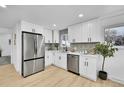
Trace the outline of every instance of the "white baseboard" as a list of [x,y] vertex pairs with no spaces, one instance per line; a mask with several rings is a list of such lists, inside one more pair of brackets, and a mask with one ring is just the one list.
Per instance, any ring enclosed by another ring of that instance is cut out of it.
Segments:
[[109,79],[115,82],[122,84],[124,84],[124,80],[121,79],[115,76],[113,76],[109,75],[108,78]]

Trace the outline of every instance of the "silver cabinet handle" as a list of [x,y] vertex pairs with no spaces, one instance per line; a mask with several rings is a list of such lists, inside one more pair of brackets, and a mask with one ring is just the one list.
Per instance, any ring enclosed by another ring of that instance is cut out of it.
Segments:
[[49,58],[49,56],[46,57]]
[[36,47],[36,55],[37,53],[37,39],[35,39]]
[[85,60],[84,66],[86,66],[86,62]]
[[32,32],[35,32],[35,29],[32,29]]
[[72,39],[73,43],[77,40],[73,39],[73,41]]
[[37,53],[37,41],[35,37],[34,39],[34,50],[35,56]]
[[87,61],[87,65],[88,67],[88,63]]
[[90,38],[90,43],[91,41],[91,36]]
[[59,56],[59,60],[61,60],[61,56]]
[[88,36],[88,41],[89,43],[90,39]]

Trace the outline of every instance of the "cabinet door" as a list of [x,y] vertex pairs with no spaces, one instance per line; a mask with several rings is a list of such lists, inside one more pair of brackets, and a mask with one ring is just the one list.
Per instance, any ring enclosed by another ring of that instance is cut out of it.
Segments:
[[92,42],[98,42],[99,40],[98,36],[99,36],[98,26],[97,25],[97,21],[95,20],[91,21],[89,23],[89,41]]
[[68,40],[70,43],[74,43],[75,41],[74,31],[74,27],[73,26],[69,26],[71,27],[68,27]]
[[87,63],[87,77],[93,80],[96,80],[97,76],[96,68],[97,68],[96,64],[97,60],[96,58],[90,58],[86,61]]
[[61,69],[62,65],[62,58],[61,54],[58,55],[58,59],[57,63],[58,67],[60,67]]
[[52,64],[53,60],[53,56],[51,52],[50,51],[46,51],[48,52],[45,52],[45,66],[48,66]]
[[35,32],[35,29],[34,24],[24,21],[21,21],[21,31],[34,32]]
[[45,43],[52,43],[52,31],[47,29],[44,29],[45,33]]
[[56,67],[57,66],[58,66],[59,57],[58,53],[53,53],[53,58],[54,56],[53,63]]
[[56,52],[53,52],[53,64],[57,66],[58,56]]
[[59,43],[59,31],[55,30],[53,32],[54,36],[53,37],[53,43]]
[[48,66],[50,62],[48,61],[50,61],[49,58],[50,60],[49,52],[45,52],[45,67]]
[[100,23],[98,19],[96,19],[88,22],[89,24],[89,42],[102,42],[104,38],[103,32],[105,31],[102,31]]
[[67,69],[67,54],[65,53],[61,53],[61,68],[66,69]]
[[80,57],[79,68],[79,72],[81,76],[86,76],[87,72],[86,59],[85,61],[86,58],[82,56]]
[[68,36],[69,42],[74,43],[78,42],[82,42],[82,22],[81,24],[77,24],[69,27],[68,30]]
[[75,34],[74,32],[76,39],[75,37],[76,40],[74,41],[78,42],[82,42],[82,23],[78,24],[75,26]]
[[41,35],[45,36],[45,33],[42,26],[36,25],[35,26],[35,32],[38,33],[43,34]]
[[82,42],[89,42],[89,27],[87,22],[85,23],[83,23],[82,26]]

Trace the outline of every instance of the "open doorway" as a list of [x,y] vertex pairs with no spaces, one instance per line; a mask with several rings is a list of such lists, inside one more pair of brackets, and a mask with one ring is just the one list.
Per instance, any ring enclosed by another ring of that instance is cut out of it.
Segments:
[[2,32],[1,34],[0,32],[0,67],[2,65],[11,64],[11,34],[10,33],[6,33]]

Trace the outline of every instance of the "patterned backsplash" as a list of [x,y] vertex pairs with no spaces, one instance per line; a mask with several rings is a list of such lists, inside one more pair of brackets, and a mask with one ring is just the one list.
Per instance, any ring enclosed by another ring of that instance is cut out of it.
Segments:
[[76,48],[77,51],[89,50],[94,48],[97,43],[73,43],[72,45],[71,43],[71,48]]

